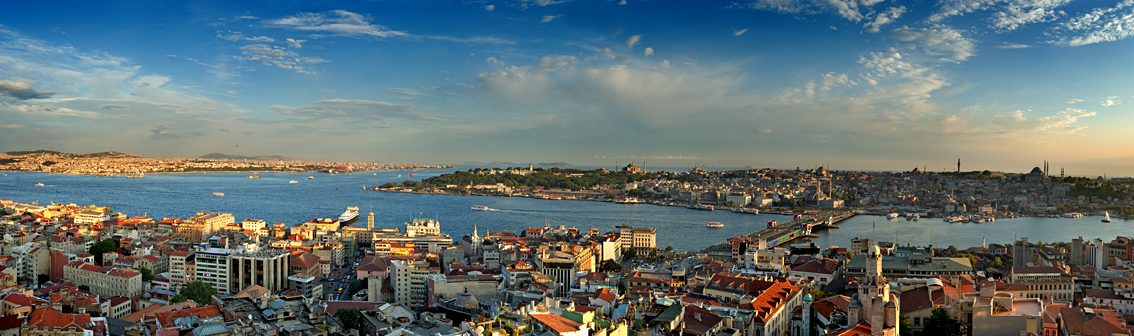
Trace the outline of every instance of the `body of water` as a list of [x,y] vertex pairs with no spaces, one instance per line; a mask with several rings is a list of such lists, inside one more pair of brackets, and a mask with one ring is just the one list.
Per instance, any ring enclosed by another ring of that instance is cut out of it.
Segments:
[[[699,250],[732,237],[759,230],[772,220],[787,221],[787,216],[764,214],[756,215],[649,205],[624,205],[607,202],[558,201],[513,197],[430,195],[368,191],[362,188],[410,179],[415,180],[452,172],[452,169],[343,174],[310,173],[306,174],[266,173],[259,179],[249,179],[242,173],[173,174],[147,175],[144,179],[9,172],[0,177],[0,199],[47,204],[51,202],[106,206],[130,216],[147,215],[152,218],[173,217],[186,218],[199,211],[232,213],[238,221],[253,218],[292,225],[318,218],[336,218],[349,206],[358,206],[362,213],[356,226],[366,226],[366,211],[375,212],[375,227],[404,227],[403,223],[415,217],[436,217],[441,223],[441,230],[457,239],[471,232],[474,224],[481,230],[518,232],[524,228],[545,225],[575,227],[581,230],[596,228],[606,232],[621,224],[657,228],[658,247],[672,246],[679,251]],[[841,223],[841,229],[819,232],[814,242],[821,246],[849,246],[851,238],[875,236],[878,241],[893,241],[902,244],[968,247],[980,246],[984,238],[989,243],[1010,243],[1014,237],[1028,237],[1030,241],[1069,241],[1075,237],[1112,239],[1117,236],[1134,236],[1134,221],[1117,219],[1106,225],[1098,216],[1070,219],[1028,218],[1005,219],[979,224],[952,224],[933,218],[911,221],[903,219],[888,220],[879,216],[856,216]],[[705,222],[722,222],[724,229],[706,229]],[[489,206],[489,211],[471,210],[472,205]],[[225,193],[223,197],[212,196],[214,192]]]

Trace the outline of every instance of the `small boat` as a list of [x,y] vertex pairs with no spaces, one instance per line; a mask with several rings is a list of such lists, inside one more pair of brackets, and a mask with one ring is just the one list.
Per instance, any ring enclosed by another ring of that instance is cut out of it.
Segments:
[[718,222],[710,222],[706,223],[706,225],[707,228],[723,228],[724,226],[722,223]]
[[128,175],[127,178],[145,179],[145,175],[143,174],[140,174],[136,175]]
[[249,179],[260,179],[261,177],[259,173],[254,173],[256,174],[252,174],[247,177]]
[[214,192],[213,195],[216,196],[221,197],[225,196],[225,194],[220,192]]
[[920,215],[918,214],[914,214],[912,218],[915,221],[919,221],[920,217]]
[[896,213],[890,213],[886,215],[887,219],[894,219],[898,217],[900,215]]
[[471,209],[476,210],[486,211],[490,209],[486,206],[480,205],[475,205],[471,207]]
[[744,209],[737,207],[739,208],[734,208],[733,207],[732,212],[737,213],[744,213]]
[[37,187],[42,187],[46,186],[42,183],[38,183],[33,186]]
[[1104,211],[1105,218],[1101,221],[1105,223],[1110,223],[1111,221],[1111,217],[1110,219],[1109,213],[1108,211]]
[[634,197],[629,197],[618,200],[615,201],[616,204],[638,204],[647,203]]
[[315,178],[312,176],[310,176],[306,179],[311,180]]
[[290,180],[289,182],[290,184],[294,184],[299,183],[295,180]]

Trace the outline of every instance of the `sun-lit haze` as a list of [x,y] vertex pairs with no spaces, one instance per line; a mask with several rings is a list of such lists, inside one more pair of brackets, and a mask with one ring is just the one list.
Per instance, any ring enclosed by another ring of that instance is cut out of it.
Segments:
[[1134,1],[1013,0],[947,0],[915,2],[868,0],[643,1],[522,1],[172,2],[0,1],[0,151],[48,149],[76,153],[115,151],[155,157],[193,157],[215,152],[233,155],[280,155],[322,160],[440,163],[475,161],[560,162],[592,166],[645,161],[651,166],[683,167],[691,163],[730,167],[810,167],[824,163],[837,170],[955,169],[959,157],[963,169],[1026,172],[1048,160],[1053,170],[1081,176],[1134,176]]

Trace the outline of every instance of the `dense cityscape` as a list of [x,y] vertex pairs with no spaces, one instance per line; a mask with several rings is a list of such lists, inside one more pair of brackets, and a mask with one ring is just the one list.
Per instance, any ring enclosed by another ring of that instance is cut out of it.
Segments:
[[192,334],[197,335],[320,335],[324,334],[397,335],[742,335],[953,334],[994,335],[1012,333],[1093,335],[1132,332],[1123,320],[1134,311],[1129,260],[1134,239],[1082,239],[1069,230],[1065,242],[1034,242],[1023,236],[1009,244],[915,246],[860,237],[828,247],[809,242],[812,230],[837,229],[840,221],[852,216],[900,216],[915,220],[980,221],[1019,216],[1077,217],[1104,211],[1110,219],[1129,214],[1131,183],[1124,179],[1052,177],[1039,167],[1027,173],[979,172],[850,172],[825,169],[712,171],[698,167],[686,172],[648,172],[632,163],[613,172],[528,168],[459,170],[451,176],[554,176],[586,180],[589,174],[627,174],[628,182],[563,188],[512,182],[437,186],[422,182],[376,188],[381,191],[462,194],[684,206],[699,210],[792,214],[795,218],[688,253],[659,245],[656,228],[615,223],[584,228],[544,225],[511,232],[481,226],[454,239],[436,218],[420,217],[391,228],[353,205],[338,217],[315,216],[301,224],[251,218],[236,220],[241,214],[201,211],[187,218],[154,218],[122,213],[105,206],[54,203],[47,205],[0,200],[3,207],[0,281],[4,290],[2,328],[30,335],[68,331],[136,335]]

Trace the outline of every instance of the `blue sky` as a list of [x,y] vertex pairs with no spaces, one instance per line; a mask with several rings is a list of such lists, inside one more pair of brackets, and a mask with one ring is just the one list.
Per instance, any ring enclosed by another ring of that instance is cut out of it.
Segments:
[[875,0],[589,1],[528,0],[524,1],[164,2],[5,2],[0,5],[0,140],[5,150],[53,149],[70,152],[118,151],[155,157],[198,156],[213,152],[246,155],[283,155],[327,160],[438,163],[474,161],[553,162],[606,166],[645,161],[651,166],[683,167],[692,163],[729,167],[809,167],[828,163],[832,169],[904,170],[924,166],[932,170],[952,168],[959,157],[968,169],[1025,172],[1047,160],[1074,175],[1134,176],[1134,140],[1130,139],[1134,101],[1134,1],[1030,0],[949,0],[905,2]]

